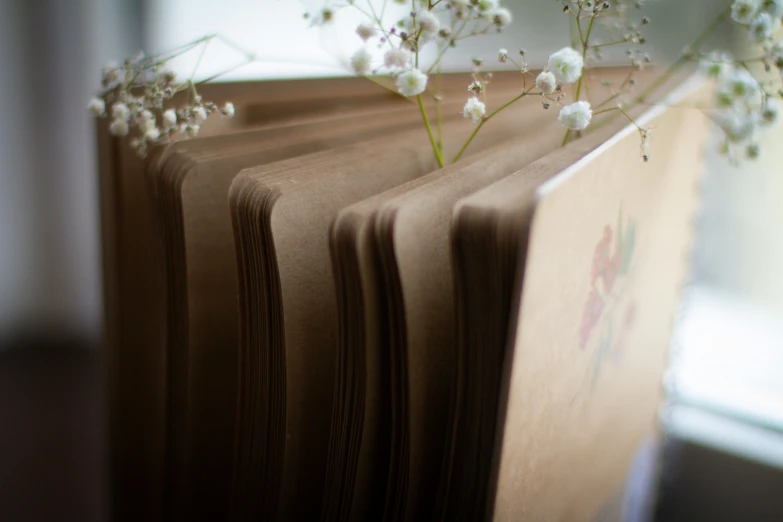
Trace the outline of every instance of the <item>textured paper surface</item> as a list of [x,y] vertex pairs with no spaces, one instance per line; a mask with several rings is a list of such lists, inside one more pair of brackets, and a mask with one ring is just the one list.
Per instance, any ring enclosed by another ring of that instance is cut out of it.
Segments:
[[695,110],[667,109],[650,123],[655,128],[649,150],[651,161],[643,164],[639,156],[639,136],[634,128],[622,133],[539,189],[539,202],[533,218],[521,300],[509,358],[508,393],[500,446],[494,521],[590,521],[622,481],[636,446],[654,426],[677,296],[685,276],[701,161],[701,146],[706,130],[705,119]]

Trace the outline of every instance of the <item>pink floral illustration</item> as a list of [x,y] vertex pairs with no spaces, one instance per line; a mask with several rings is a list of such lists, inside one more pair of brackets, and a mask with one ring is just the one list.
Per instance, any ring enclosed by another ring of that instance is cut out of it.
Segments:
[[613,316],[614,306],[623,291],[622,285],[618,286],[618,281],[626,277],[629,272],[636,240],[636,228],[633,221],[629,221],[624,225],[621,210],[618,220],[617,227],[614,231],[610,225],[606,225],[593,253],[590,275],[592,288],[584,305],[579,336],[579,347],[585,349],[593,335],[593,331],[603,323],[602,332],[599,338],[599,361],[622,344],[634,319],[635,313],[635,304],[631,303],[626,310],[621,322],[616,325]]
[[583,312],[582,325],[580,331],[580,348],[585,348],[592,330],[599,320],[603,309],[603,301],[594,288],[590,293]]

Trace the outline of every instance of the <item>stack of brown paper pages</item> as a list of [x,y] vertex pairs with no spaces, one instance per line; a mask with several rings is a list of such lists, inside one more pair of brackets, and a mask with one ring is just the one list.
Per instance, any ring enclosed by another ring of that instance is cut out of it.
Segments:
[[[439,169],[416,104],[364,79],[332,79],[206,85],[207,99],[233,101],[238,110],[234,120],[208,119],[198,137],[156,148],[143,158],[98,127],[110,422],[112,511],[115,520],[240,521],[592,521],[604,515],[621,492],[637,448],[656,431],[672,319],[686,274],[707,123],[700,111],[680,107],[704,90],[697,80],[671,82],[665,105],[635,109],[634,120],[595,117],[593,129],[561,148],[564,129],[537,101],[516,103],[487,123],[458,162]],[[476,126],[461,116],[468,76],[456,75],[441,81],[444,157],[453,157]],[[497,74],[490,85],[492,100],[511,100],[521,89],[519,73]],[[652,131],[643,162],[637,125]],[[623,79],[627,70],[600,70],[601,79]]]

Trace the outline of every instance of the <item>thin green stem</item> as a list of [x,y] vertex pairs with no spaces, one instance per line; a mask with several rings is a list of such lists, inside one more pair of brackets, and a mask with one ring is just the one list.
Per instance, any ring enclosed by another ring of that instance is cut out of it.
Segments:
[[440,168],[444,166],[442,155],[439,149],[438,145],[434,136],[426,113],[421,95],[417,95],[417,101],[424,124],[426,129],[437,161]]
[[624,44],[622,43],[626,43],[629,41],[624,39],[625,40],[620,40],[609,42],[591,45],[590,48],[595,49],[613,45]]
[[197,72],[201,62],[202,61],[208,46],[211,40],[207,40],[202,47],[195,65],[194,65],[192,73],[189,79],[190,82],[193,83],[193,79]]
[[[582,60],[585,61],[589,43],[589,39],[594,25],[595,16],[591,16],[586,35],[582,41]],[[584,77],[584,71],[579,79],[575,90],[574,101],[579,101]],[[561,146],[565,146],[568,142],[571,133],[571,129],[568,129],[565,134],[561,144]]]
[[[642,103],[655,91],[660,87],[686,64],[690,61],[688,54],[684,53],[654,82],[647,87],[635,100],[634,104]],[[721,24],[730,14],[730,7],[720,13],[713,21],[696,39],[690,47],[691,50],[697,50],[704,42]]]
[[[503,110],[524,97],[531,94],[529,91],[523,91],[520,95],[514,98],[497,109],[481,120],[455,157],[453,158],[452,163],[457,162],[462,156],[485,123],[489,121],[493,117]],[[532,93],[536,95],[541,93]]]
[[617,110],[621,110],[617,107],[613,107],[609,108],[597,111],[593,113],[593,116],[595,116],[609,112]]
[[580,43],[584,46],[584,37],[583,32],[581,26],[581,20],[579,16],[581,13],[581,6],[577,15],[574,19],[578,30]]

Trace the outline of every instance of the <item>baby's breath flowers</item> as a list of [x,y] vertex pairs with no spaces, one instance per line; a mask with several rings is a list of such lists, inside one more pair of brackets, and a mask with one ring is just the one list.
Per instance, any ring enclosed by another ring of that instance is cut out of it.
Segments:
[[94,116],[102,116],[105,112],[105,103],[103,99],[97,97],[93,97],[88,103],[88,109],[90,113]]
[[536,87],[544,94],[550,94],[554,93],[557,87],[557,80],[555,76],[552,72],[548,71],[542,71],[536,78],[535,83]]
[[424,92],[426,88],[428,80],[428,76],[416,68],[411,68],[398,75],[396,81],[396,86],[401,94],[408,97],[417,96]]
[[568,46],[555,53],[550,56],[548,62],[548,69],[555,77],[557,81],[563,84],[571,84],[577,82],[582,74],[582,70],[584,66],[584,60],[581,54]]
[[[315,26],[329,23],[339,9],[351,9],[363,15],[364,19],[354,28],[360,42],[349,61],[351,70],[358,75],[388,74],[393,78],[396,91],[402,96],[415,98],[434,153],[439,165],[444,166],[440,104],[444,97],[438,90],[438,82],[428,80],[439,73],[439,65],[444,55],[464,39],[502,31],[513,23],[513,14],[497,0],[396,0],[397,4],[409,7],[394,26],[386,26],[382,20],[387,4],[387,0],[351,0],[339,6],[331,2],[318,13],[306,16]],[[644,43],[645,39],[640,28],[649,23],[648,17],[630,20],[626,3],[632,2],[640,9],[644,0],[618,0],[617,4],[592,0],[557,0],[574,19],[580,34],[580,40],[551,54],[545,69],[536,75],[529,70],[524,49],[512,54],[505,48],[498,49],[497,58],[499,63],[514,67],[522,74],[521,89],[512,99],[493,107],[487,95],[491,74],[480,72],[482,59],[473,58],[473,80],[468,87],[469,94],[463,108],[463,117],[476,124],[472,132],[452,161],[459,160],[476,135],[496,114],[524,98],[537,97],[544,110],[560,104],[559,121],[568,129],[563,143],[567,142],[572,131],[584,131],[589,125],[595,110],[613,103],[611,108],[599,110],[601,113],[619,109],[619,97],[629,93],[636,83],[632,75],[605,101],[596,106],[581,98],[584,73],[589,61],[600,60],[602,49],[610,45],[629,44],[628,56],[634,70],[641,70],[650,60],[648,55],[635,47]],[[438,120],[436,126],[431,125],[424,104],[424,96],[434,101]],[[597,29],[596,20],[609,20],[604,30]],[[595,39],[596,33],[602,33],[607,40],[603,44]],[[564,86],[575,84],[571,94],[565,92]],[[429,47],[433,53],[422,53]]]
[[[233,117],[235,110],[231,103],[226,103],[220,110],[214,102],[204,100],[198,93],[198,83],[190,79],[178,81],[175,73],[165,67],[169,60],[185,53],[207,45],[219,36],[207,36],[191,43],[173,52],[155,56],[147,56],[142,53],[126,60],[120,65],[109,65],[102,70],[101,93],[88,102],[88,109],[94,116],[108,116],[110,120],[108,127],[110,134],[117,136],[131,136],[130,144],[141,157],[145,155],[150,145],[169,142],[177,134],[195,138],[204,122],[212,113],[219,112],[226,117]],[[184,104],[176,108],[170,106],[174,101],[174,97],[180,93],[185,94]],[[247,62],[254,58],[247,52]]]
[[233,103],[229,102],[226,102],[222,108],[220,110],[221,114],[225,116],[230,118],[234,116],[235,112],[235,108]]
[[370,72],[371,68],[372,55],[368,49],[364,47],[361,47],[355,52],[351,58],[351,65],[354,72],[358,75],[365,75]]
[[393,71],[399,69],[404,69],[410,66],[412,57],[411,53],[405,49],[389,49],[384,55],[384,64],[389,70]]
[[406,34],[413,37],[404,40],[407,44],[415,41],[417,45],[425,44],[435,39],[440,29],[440,22],[434,14],[427,10],[421,10],[417,11],[413,11],[404,19],[402,24]]
[[761,7],[761,0],[736,0],[731,7],[731,16],[734,21],[740,24],[746,25],[753,22]]
[[[778,120],[779,112],[779,97],[783,96],[783,81],[780,76],[783,72],[783,43],[774,36],[780,27],[783,14],[783,0],[734,0],[697,39],[692,47],[697,49],[706,38],[727,20],[745,27],[747,40],[751,48],[757,48],[759,52],[751,58],[737,58],[726,52],[688,50],[662,77],[668,77],[687,61],[698,60],[700,71],[708,78],[715,82],[715,95],[710,117],[723,132],[725,139],[720,151],[728,154],[733,161],[737,161],[737,148],[744,148],[746,158],[755,159],[762,153],[755,137],[765,128]],[[766,77],[760,72],[771,73],[774,67],[778,70],[777,78]]]
[[498,8],[492,11],[492,18],[494,23],[500,30],[504,29],[510,25],[512,21],[512,14],[508,9],[504,8]]
[[176,127],[177,123],[177,117],[175,109],[169,109],[164,111],[162,115],[162,121],[165,129],[167,129]]
[[463,109],[463,114],[465,119],[468,119],[474,122],[479,122],[486,113],[486,108],[485,104],[478,99],[479,98],[475,96],[468,99]]
[[[438,73],[441,60],[446,53],[465,39],[502,31],[513,23],[513,14],[496,0],[395,0],[395,3],[411,8],[400,13],[396,24],[389,26],[382,21],[388,2],[384,0],[350,0],[339,5],[330,1],[319,12],[304,15],[314,25],[324,25],[330,22],[340,9],[350,9],[364,16],[354,30],[361,43],[350,57],[349,64],[351,71],[358,75],[387,74],[392,77],[397,93],[416,100],[439,166],[445,165],[442,155],[441,114],[437,109],[438,125],[430,125],[423,97],[431,98],[439,109],[443,96],[438,91],[437,82],[429,82],[430,76]],[[477,123],[476,132],[486,120],[487,102],[482,89],[467,99],[464,115]],[[508,50],[497,54],[502,63],[508,58]],[[423,57],[435,55],[426,65]],[[428,47],[433,50],[431,54],[422,52]],[[437,129],[437,139],[432,127]],[[524,64],[520,69],[528,70]]]
[[357,26],[356,32],[359,37],[365,42],[376,36],[377,32],[374,26],[370,23],[362,23]]
[[587,129],[592,117],[592,112],[590,103],[586,101],[582,100],[573,103],[562,108],[558,117],[558,121],[567,128],[574,131],[581,131]]
[[121,120],[113,120],[110,125],[109,129],[112,134],[116,136],[126,136],[129,131],[129,126],[127,121]]

